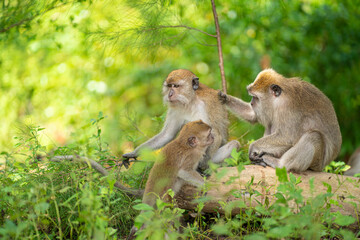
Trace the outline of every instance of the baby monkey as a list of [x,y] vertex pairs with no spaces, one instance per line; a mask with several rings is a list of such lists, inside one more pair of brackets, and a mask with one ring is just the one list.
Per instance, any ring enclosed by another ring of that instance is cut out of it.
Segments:
[[165,194],[167,190],[171,188],[174,192],[176,194],[185,183],[190,184],[197,187],[201,187],[204,183],[203,177],[196,171],[199,162],[204,158],[207,148],[214,142],[214,138],[212,134],[212,128],[200,120],[187,123],[181,130],[177,138],[166,145],[162,151],[164,159],[163,161],[156,162],[151,170],[147,181],[142,202],[154,207],[156,201],[157,195],[161,197]]
[[[164,201],[170,202],[170,196],[164,196],[169,189],[172,189],[175,194],[180,190],[182,186],[186,183],[200,188],[204,183],[204,179],[196,170],[200,161],[202,161],[206,153],[207,148],[214,142],[214,138],[211,127],[200,120],[186,123],[176,138],[176,139],[167,144],[162,150],[163,160],[156,162],[155,163],[150,172],[146,186],[142,202],[154,207],[156,206],[156,200],[158,197],[164,197]],[[137,230],[135,226],[130,230],[130,235],[128,239],[132,239]],[[143,225],[142,229],[146,227]]]

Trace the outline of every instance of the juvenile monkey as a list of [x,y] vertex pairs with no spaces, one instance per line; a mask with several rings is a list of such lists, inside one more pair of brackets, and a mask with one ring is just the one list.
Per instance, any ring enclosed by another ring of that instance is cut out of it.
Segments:
[[[157,196],[162,197],[166,193],[168,189],[172,189],[176,194],[185,183],[187,183],[200,188],[204,183],[203,177],[196,171],[196,169],[199,163],[204,157],[206,150],[214,141],[214,137],[212,134],[212,128],[200,120],[196,121],[187,123],[181,130],[177,138],[166,145],[162,151],[163,160],[155,163],[150,172],[145,189],[142,202],[154,207],[156,203]],[[134,235],[137,230],[135,226],[131,230],[130,235],[128,239],[133,239]],[[165,201],[169,201],[169,196],[165,196]],[[146,226],[142,226],[143,229]]]
[[168,105],[168,110],[164,126],[160,133],[150,139],[136,148],[133,152],[127,153],[122,156],[125,158],[135,158],[141,149],[145,147],[152,149],[157,149],[162,147],[174,139],[176,135],[185,123],[193,121],[200,120],[211,126],[214,138],[214,143],[208,149],[205,157],[200,164],[201,169],[207,168],[207,161],[211,159],[212,163],[221,163],[225,158],[229,157],[233,148],[239,148],[240,145],[238,141],[234,140],[227,143],[228,133],[228,126],[229,124],[227,111],[224,105],[219,101],[216,90],[212,89],[201,83],[199,83],[199,79],[195,74],[190,71],[182,69],[178,69],[171,72],[164,82],[162,91],[164,103]]
[[328,164],[337,157],[340,150],[342,140],[339,126],[335,112],[331,102],[322,92],[310,83],[303,81],[298,78],[286,78],[271,69],[266,69],[258,74],[254,82],[247,87],[248,92],[252,97],[251,103],[247,103],[237,98],[219,92],[219,99],[224,102],[228,108],[240,117],[252,123],[260,122],[265,128],[264,136],[250,145],[249,150],[249,159],[256,162],[262,162],[272,167],[285,167],[289,171],[301,172],[310,169],[316,171],[320,171]]
[[199,163],[204,157],[206,150],[214,141],[214,137],[212,134],[212,128],[200,120],[187,123],[181,130],[178,137],[166,145],[162,151],[164,159],[163,161],[156,162],[151,170],[147,181],[143,198],[143,203],[153,206],[155,205],[156,195],[150,193],[155,193],[161,197],[167,190],[171,188],[175,194],[179,191],[183,184],[187,183],[200,188],[204,183],[203,177],[196,171],[196,169]]

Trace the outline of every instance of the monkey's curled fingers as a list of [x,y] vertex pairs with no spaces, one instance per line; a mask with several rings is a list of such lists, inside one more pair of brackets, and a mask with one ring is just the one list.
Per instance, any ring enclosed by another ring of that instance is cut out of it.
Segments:
[[218,98],[222,104],[224,104],[228,102],[229,100],[228,96],[226,95],[228,94],[226,94],[221,91],[219,91],[218,94]]
[[268,166],[264,161],[262,157],[265,153],[263,152],[259,154],[256,152],[252,152],[251,154],[250,152],[249,159],[250,159],[252,164],[257,165],[263,166],[264,167]]
[[134,158],[136,161],[137,155],[135,152],[129,152],[131,153],[127,153],[122,155],[124,159],[125,158],[127,159]]

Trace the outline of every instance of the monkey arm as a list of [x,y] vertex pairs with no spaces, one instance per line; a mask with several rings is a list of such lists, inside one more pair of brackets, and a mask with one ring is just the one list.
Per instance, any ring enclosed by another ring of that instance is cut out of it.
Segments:
[[257,122],[257,118],[255,113],[250,103],[245,102],[242,100],[238,98],[225,94],[220,91],[219,90],[218,96],[220,101],[227,106],[229,110],[237,115],[241,118],[251,123],[255,123]]
[[175,138],[176,135],[183,125],[184,124],[184,120],[183,119],[178,117],[176,118],[172,112],[168,112],[163,129],[162,128],[161,132],[142,144],[137,147],[133,152],[127,153],[122,156],[125,158],[133,158],[137,157],[138,154],[141,149],[146,148],[153,149],[158,149],[162,147],[168,143]]
[[180,178],[187,183],[188,183],[194,186],[198,187],[202,187],[204,184],[204,180],[203,178],[197,171],[189,169],[189,170],[180,169],[178,173],[178,177]]
[[254,161],[259,159],[260,156],[260,158],[264,155],[269,155],[275,157],[280,157],[293,146],[289,143],[278,134],[271,134],[259,139],[251,144],[249,148],[249,158]]

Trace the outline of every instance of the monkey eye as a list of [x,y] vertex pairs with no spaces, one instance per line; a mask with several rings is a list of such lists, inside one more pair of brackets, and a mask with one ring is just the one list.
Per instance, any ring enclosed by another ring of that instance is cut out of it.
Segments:
[[271,91],[272,90],[275,97],[279,97],[281,95],[282,91],[281,87],[275,84],[272,84],[270,87]]
[[174,83],[173,87],[178,88],[180,86],[175,84]]
[[167,87],[171,88],[172,86],[172,84],[167,84]]

